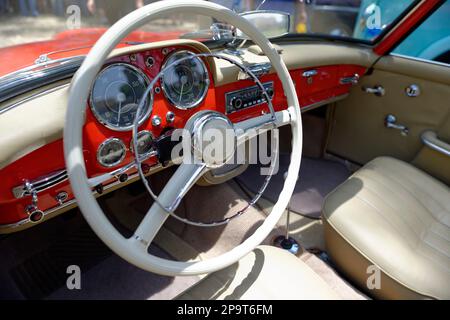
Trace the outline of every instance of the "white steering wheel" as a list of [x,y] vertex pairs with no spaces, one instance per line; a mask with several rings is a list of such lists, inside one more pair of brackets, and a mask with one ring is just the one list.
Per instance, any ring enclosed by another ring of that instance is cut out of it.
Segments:
[[[246,20],[227,8],[210,2],[197,0],[169,0],[154,3],[141,8],[124,17],[109,29],[96,43],[73,78],[70,89],[64,132],[64,151],[67,169],[72,189],[82,213],[93,230],[114,252],[133,265],[148,271],[169,276],[202,274],[214,272],[235,263],[259,245],[269,234],[281,217],[294,190],[299,171],[302,151],[302,133],[301,112],[294,84],[288,70],[277,51],[263,34]],[[292,129],[292,149],[291,159],[286,180],[277,202],[263,224],[244,242],[226,253],[208,260],[188,262],[173,261],[157,257],[148,253],[149,246],[169,215],[163,207],[170,208],[182,198],[208,168],[208,165],[181,164],[149,210],[132,237],[126,238],[110,223],[95,199],[87,176],[82,149],[82,131],[85,119],[86,102],[95,79],[111,51],[130,33],[151,20],[166,14],[187,13],[209,16],[228,23],[243,31],[264,53],[268,57],[282,84],[288,104],[288,109],[275,114],[275,119],[269,114],[233,124],[223,115],[213,111],[211,117],[205,116],[204,112],[193,116],[189,122],[198,121],[196,126],[207,127],[214,125],[211,121],[223,126],[229,126],[237,132],[236,140],[240,143],[250,138],[255,129],[269,129],[290,124]]]

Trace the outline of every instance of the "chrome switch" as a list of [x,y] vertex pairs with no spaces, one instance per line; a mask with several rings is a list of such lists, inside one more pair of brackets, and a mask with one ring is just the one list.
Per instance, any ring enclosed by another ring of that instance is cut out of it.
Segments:
[[406,95],[409,97],[418,97],[421,93],[420,87],[418,85],[414,84],[411,85],[405,89]]

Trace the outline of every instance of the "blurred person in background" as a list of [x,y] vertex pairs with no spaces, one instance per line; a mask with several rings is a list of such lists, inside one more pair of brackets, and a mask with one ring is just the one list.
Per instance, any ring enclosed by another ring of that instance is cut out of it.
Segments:
[[0,0],[0,14],[5,14],[9,13],[9,0]]
[[107,19],[109,24],[113,24],[124,16],[133,11],[140,8],[144,5],[144,0],[131,0],[127,1],[121,0],[87,0],[87,8],[91,14],[95,14],[98,10],[102,10]]
[[65,6],[65,1],[63,0],[52,0],[50,1],[53,13],[58,16],[64,16],[66,7]]
[[30,16],[37,17],[39,14],[37,7],[37,3],[36,0],[19,0],[19,9],[22,16]]
[[306,1],[308,0],[297,0],[296,4],[295,13],[295,18],[294,16],[295,22],[295,32],[300,33],[307,33],[310,29],[309,25],[308,24],[308,17],[306,9]]

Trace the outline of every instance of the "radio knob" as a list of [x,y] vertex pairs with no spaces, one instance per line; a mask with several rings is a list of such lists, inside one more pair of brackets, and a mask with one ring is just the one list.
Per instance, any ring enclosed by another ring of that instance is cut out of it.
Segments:
[[231,103],[234,109],[240,109],[242,106],[243,102],[241,98],[234,97],[236,98],[233,98]]

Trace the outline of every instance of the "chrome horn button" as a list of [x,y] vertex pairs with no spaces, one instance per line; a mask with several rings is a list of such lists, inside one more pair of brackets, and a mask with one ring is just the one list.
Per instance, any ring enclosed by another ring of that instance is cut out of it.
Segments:
[[233,123],[224,115],[218,112],[212,111],[202,111],[193,116],[188,122],[186,128],[191,132],[192,154],[195,161],[203,163],[209,168],[218,168],[223,166],[234,156],[237,146],[237,135]]

